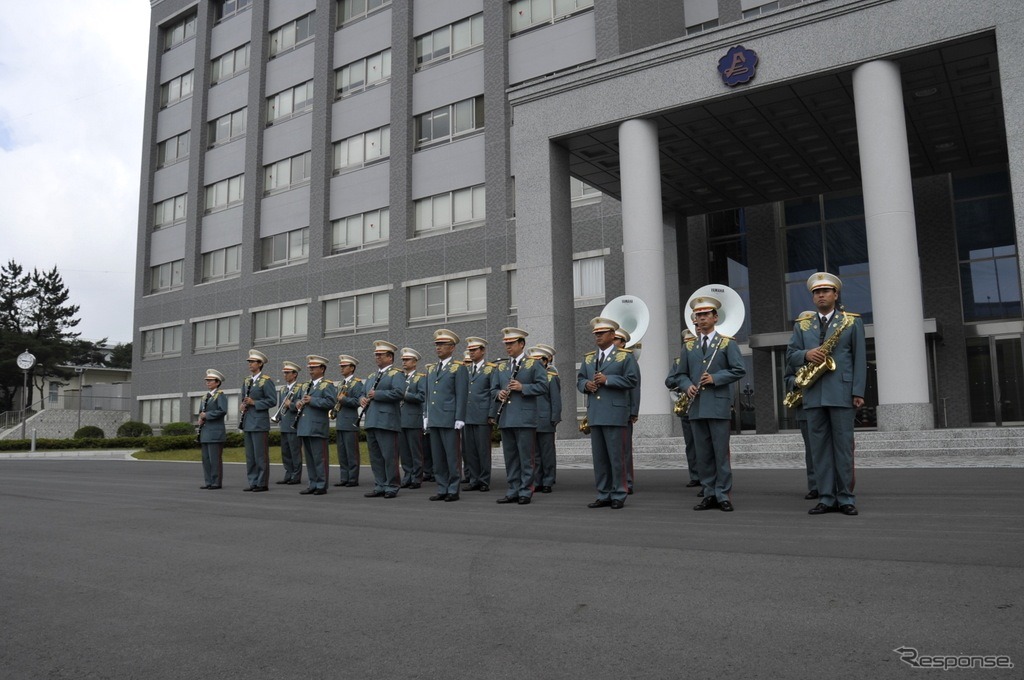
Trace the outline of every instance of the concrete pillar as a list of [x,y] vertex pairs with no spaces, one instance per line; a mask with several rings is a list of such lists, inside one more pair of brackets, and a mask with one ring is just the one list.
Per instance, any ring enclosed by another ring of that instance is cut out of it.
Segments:
[[927,361],[924,330],[921,279],[905,119],[899,66],[894,62],[876,61],[859,66],[852,74],[864,201],[874,320],[879,402],[878,409],[879,430],[912,430],[931,429],[934,425],[933,409],[929,401]]
[[619,127],[619,141],[622,196],[623,246],[626,293],[643,299],[650,312],[650,322],[642,341],[643,346],[639,362],[643,377],[641,392],[640,417],[634,431],[637,436],[658,437],[671,435],[674,417],[663,383],[670,361],[667,336],[665,258],[659,152],[657,124],[653,121],[635,119],[623,122]]

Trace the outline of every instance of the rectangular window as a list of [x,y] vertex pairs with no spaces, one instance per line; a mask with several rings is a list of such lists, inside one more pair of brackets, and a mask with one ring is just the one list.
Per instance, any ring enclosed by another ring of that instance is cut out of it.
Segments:
[[[225,392],[225,396],[227,401],[227,414],[225,419],[227,424],[232,425],[238,424],[237,423],[240,412],[240,403],[241,395],[236,393],[231,393]],[[200,411],[203,402],[205,398],[205,395],[190,396],[189,422],[196,422],[196,417]]]
[[312,109],[313,105],[313,79],[304,83],[267,98],[268,108],[267,124],[271,125],[275,122],[301,114]]
[[391,76],[391,48],[381,52],[345,65],[336,71],[336,87],[338,96],[344,96],[355,93],[387,81]]
[[145,360],[170,356],[181,356],[182,329],[180,325],[166,327],[143,331],[142,336],[143,347],[142,356]]
[[511,30],[512,34],[537,26],[554,22],[578,11],[592,7],[594,0],[514,0],[510,3],[511,23]]
[[603,304],[605,293],[604,268],[604,256],[593,257],[580,259],[573,261],[573,278],[574,298],[578,306],[585,306],[581,303],[594,304]]
[[288,23],[270,33],[270,58],[290,50],[314,37],[313,12]]
[[183,285],[183,259],[151,267],[151,293],[163,292],[176,289],[180,289]]
[[217,145],[242,137],[245,133],[246,121],[246,109],[244,108],[223,116],[209,123],[209,143],[211,147]]
[[390,153],[390,126],[383,127],[353,136],[334,143],[334,168],[335,172],[345,169],[357,168],[388,157]]
[[768,2],[757,6],[751,6],[760,0],[744,0],[741,2],[742,18],[746,19],[754,17],[777,10],[779,7],[779,1]]
[[433,110],[415,117],[415,125],[418,148],[441,142],[450,141],[462,135],[482,129],[484,125],[484,97],[481,95]]
[[244,175],[237,176],[222,180],[206,186],[205,190],[206,204],[205,208],[208,213],[224,209],[230,206],[240,203],[244,197]]
[[309,228],[306,227],[261,239],[262,269],[268,269],[307,261],[309,253]]
[[311,174],[311,152],[306,152],[265,166],[264,190],[266,194],[283,191],[309,181]]
[[216,84],[248,69],[250,56],[250,46],[247,42],[247,44],[228,52],[213,60],[211,66],[211,84]]
[[682,0],[683,16],[686,28],[686,35],[691,35],[702,32],[719,25],[719,11],[718,0]]
[[187,194],[183,194],[165,200],[155,204],[154,229],[160,229],[178,223],[185,221],[186,217],[187,203]]
[[409,322],[415,322],[429,320],[448,320],[454,317],[460,317],[486,314],[486,275],[456,279],[421,285],[409,286],[408,293]]
[[180,398],[145,399],[140,400],[141,421],[145,423],[157,426],[173,422],[180,422]]
[[193,324],[194,352],[214,351],[237,347],[239,343],[239,336],[240,316],[230,316],[222,318],[201,321]]
[[416,38],[416,53],[417,67],[422,66],[435,62],[448,60],[472,48],[477,47],[483,44],[483,17],[481,13],[447,26],[442,27]]
[[325,334],[354,333],[375,328],[387,327],[389,322],[389,291],[377,292],[327,300],[324,304]]
[[216,5],[215,12],[215,20],[219,21],[232,16],[245,9],[250,8],[252,0],[222,0]]
[[195,34],[197,22],[197,15],[193,14],[164,28],[164,49],[169,50],[189,39],[193,38]]
[[339,0],[338,5],[338,12],[337,19],[339,27],[346,23],[359,19],[381,8],[391,4],[391,0]]
[[445,231],[474,226],[485,221],[485,189],[483,185],[461,189],[421,199],[414,202],[415,225],[415,233],[420,234],[437,231]]
[[601,192],[597,189],[573,177],[570,177],[570,195],[572,201],[583,201],[601,197]]
[[281,341],[304,339],[307,333],[307,304],[298,305],[260,311],[254,314],[255,329],[254,334],[255,342],[263,344]]
[[189,156],[190,131],[187,131],[163,141],[158,144],[157,163],[158,167],[163,167],[184,159]]
[[193,90],[193,70],[181,75],[161,85],[161,107],[163,108],[174,104],[181,100],[192,96]]
[[332,222],[332,254],[361,249],[386,243],[389,237],[389,208],[379,209],[339,219]]
[[508,271],[508,288],[509,314],[517,314],[518,301],[517,288],[517,270],[513,269]]
[[235,245],[202,254],[202,281],[207,282],[231,278],[240,274],[240,245]]
[[49,388],[48,399],[49,403],[54,404],[58,403],[59,394],[59,390],[61,383],[52,381],[48,383]]

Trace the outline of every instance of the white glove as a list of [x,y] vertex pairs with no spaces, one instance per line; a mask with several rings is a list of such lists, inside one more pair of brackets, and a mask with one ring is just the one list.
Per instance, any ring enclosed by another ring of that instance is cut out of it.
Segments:
[[458,420],[456,420],[454,424],[454,429],[458,431],[462,429],[465,425],[464,421]]
[[427,416],[423,416],[423,428],[425,432],[428,428],[428,418]]

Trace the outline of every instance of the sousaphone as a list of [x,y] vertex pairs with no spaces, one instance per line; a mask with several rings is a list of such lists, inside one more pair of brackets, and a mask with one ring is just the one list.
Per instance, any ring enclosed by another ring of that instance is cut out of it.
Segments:
[[626,347],[639,349],[639,343],[648,328],[650,315],[647,305],[638,297],[630,295],[621,295],[608,302],[599,315],[616,321],[622,329],[629,333],[631,340],[626,343]]
[[718,321],[716,325],[716,331],[722,335],[735,336],[742,327],[745,317],[745,307],[741,297],[735,290],[722,284],[710,284],[697,289],[688,299],[683,312],[687,328],[696,336],[697,330],[691,318],[690,303],[696,298],[708,296],[716,298],[721,304],[718,313]]

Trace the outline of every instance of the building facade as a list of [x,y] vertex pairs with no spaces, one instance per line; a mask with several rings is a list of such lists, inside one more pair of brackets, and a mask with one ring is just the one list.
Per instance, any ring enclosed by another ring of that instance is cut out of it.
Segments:
[[[196,409],[206,366],[238,377],[224,386],[237,401],[248,346],[268,353],[274,375],[282,360],[345,353],[369,360],[376,337],[429,352],[433,328],[444,327],[497,341],[503,326],[517,325],[556,347],[559,368],[569,375],[592,342],[585,322],[623,292],[644,299],[651,314],[639,362],[644,374],[640,433],[664,436],[678,427],[661,382],[679,348],[680,313],[692,291],[707,283],[727,284],[743,297],[746,317],[738,334],[749,369],[736,391],[737,425],[764,433],[793,427],[782,401],[782,361],[793,318],[810,304],[803,282],[811,271],[827,269],[844,278],[843,302],[867,321],[872,381],[860,425],[888,430],[1024,423],[1024,357],[1018,248],[1024,177],[1018,103],[1024,92],[1015,62],[1024,12],[1013,0],[971,3],[942,0],[512,0],[155,0],[153,8],[140,206],[134,377],[140,417],[154,424],[187,419]],[[565,413],[573,412],[577,396],[566,392]],[[575,434],[574,422],[565,422],[560,436]]]

